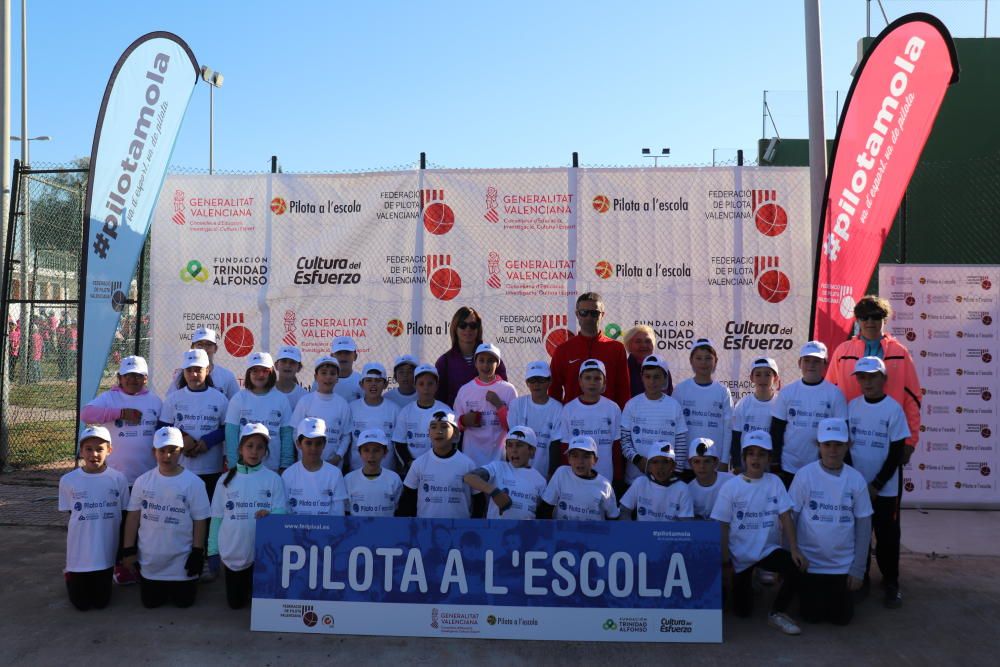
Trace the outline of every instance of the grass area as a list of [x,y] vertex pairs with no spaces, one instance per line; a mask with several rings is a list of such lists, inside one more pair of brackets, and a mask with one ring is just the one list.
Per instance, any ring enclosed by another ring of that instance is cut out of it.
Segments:
[[72,420],[63,421],[32,422],[13,425],[10,430],[9,444],[10,448],[8,465],[18,468],[36,466],[73,458],[75,451],[75,440],[76,436],[75,425]]
[[45,381],[28,384],[13,384],[10,389],[10,403],[12,407],[75,410],[77,386],[74,379],[69,381]]

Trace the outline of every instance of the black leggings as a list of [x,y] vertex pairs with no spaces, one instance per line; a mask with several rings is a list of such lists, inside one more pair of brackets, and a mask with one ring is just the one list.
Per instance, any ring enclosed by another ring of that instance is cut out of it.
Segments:
[[110,600],[112,588],[112,577],[113,567],[104,570],[85,572],[66,572],[64,576],[70,601],[78,610],[85,611],[89,609],[102,609],[106,607]]
[[140,595],[143,606],[147,608],[155,608],[161,606],[169,601],[179,608],[189,607],[194,603],[197,590],[197,579],[176,581],[170,580],[158,580],[148,579],[140,575]]
[[253,584],[253,565],[251,565],[243,570],[235,571],[226,568],[224,576],[225,580],[226,596],[229,607],[233,609],[240,609],[252,600]]
[[753,602],[753,571],[758,567],[771,572],[781,573],[782,577],[782,583],[772,606],[772,612],[785,612],[789,606],[797,590],[798,578],[800,573],[789,552],[784,549],[779,548],[769,554],[758,562],[733,576],[733,609],[736,616],[747,617],[752,614]]
[[803,620],[810,623],[816,623],[828,621],[836,625],[848,625],[854,614],[853,593],[847,589],[847,574],[821,574],[805,573],[800,580],[800,610]]
[[[899,497],[886,497],[878,496],[874,499],[872,523],[875,539],[875,556],[884,583],[888,586],[898,586],[901,531],[900,526]],[[866,577],[870,569],[870,555],[866,570]]]

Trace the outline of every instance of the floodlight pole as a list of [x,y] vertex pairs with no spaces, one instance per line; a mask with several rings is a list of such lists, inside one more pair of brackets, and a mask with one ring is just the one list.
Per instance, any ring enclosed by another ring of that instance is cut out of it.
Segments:
[[827,162],[824,115],[820,0],[804,0],[809,132],[809,156],[812,234],[812,247],[815,247],[824,225],[821,219],[827,172]]

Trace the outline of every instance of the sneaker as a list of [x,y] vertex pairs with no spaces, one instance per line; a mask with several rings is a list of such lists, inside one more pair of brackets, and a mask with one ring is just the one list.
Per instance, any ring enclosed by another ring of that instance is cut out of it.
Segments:
[[886,589],[884,601],[884,606],[889,609],[897,609],[901,607],[903,603],[902,596],[898,585],[888,585]]
[[120,565],[115,565],[113,573],[113,580],[115,584],[122,586],[135,585],[138,581],[136,576],[133,571],[119,564]]
[[218,556],[211,556],[206,559],[203,566],[203,570],[199,580],[204,583],[213,582],[218,576]]
[[778,612],[768,614],[768,624],[776,628],[786,635],[797,635],[801,634],[801,629],[788,615]]

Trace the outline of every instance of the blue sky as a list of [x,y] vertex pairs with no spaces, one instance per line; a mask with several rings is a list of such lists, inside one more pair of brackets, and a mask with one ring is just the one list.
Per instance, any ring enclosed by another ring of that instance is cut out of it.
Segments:
[[[215,97],[215,167],[220,170],[265,171],[275,153],[286,171],[335,171],[410,167],[425,150],[432,165],[447,167],[532,167],[568,165],[572,151],[579,151],[583,165],[641,165],[640,147],[671,147],[673,165],[703,164],[733,159],[737,147],[753,158],[762,129],[762,93],[767,90],[778,133],[785,137],[806,136],[805,53],[802,0],[670,0],[610,3],[589,1],[420,2],[188,1],[137,3],[133,1],[66,2],[28,0],[29,136],[50,135],[53,141],[31,143],[32,163],[63,163],[89,153],[101,97],[115,60],[134,38],[154,30],[171,30],[187,41],[201,63],[223,72],[226,81]],[[843,98],[865,29],[866,0],[825,0],[822,13],[827,135],[835,134],[835,90]],[[929,11],[943,20],[955,37],[983,36],[983,0],[882,0],[890,20],[913,11]],[[173,156],[174,166],[206,169],[208,160],[208,86],[198,84]],[[12,134],[20,134],[20,2],[13,6]],[[872,4],[872,34],[886,25],[876,3]],[[995,35],[999,2],[990,16],[989,35]],[[12,157],[20,156],[20,144],[13,142]]]

